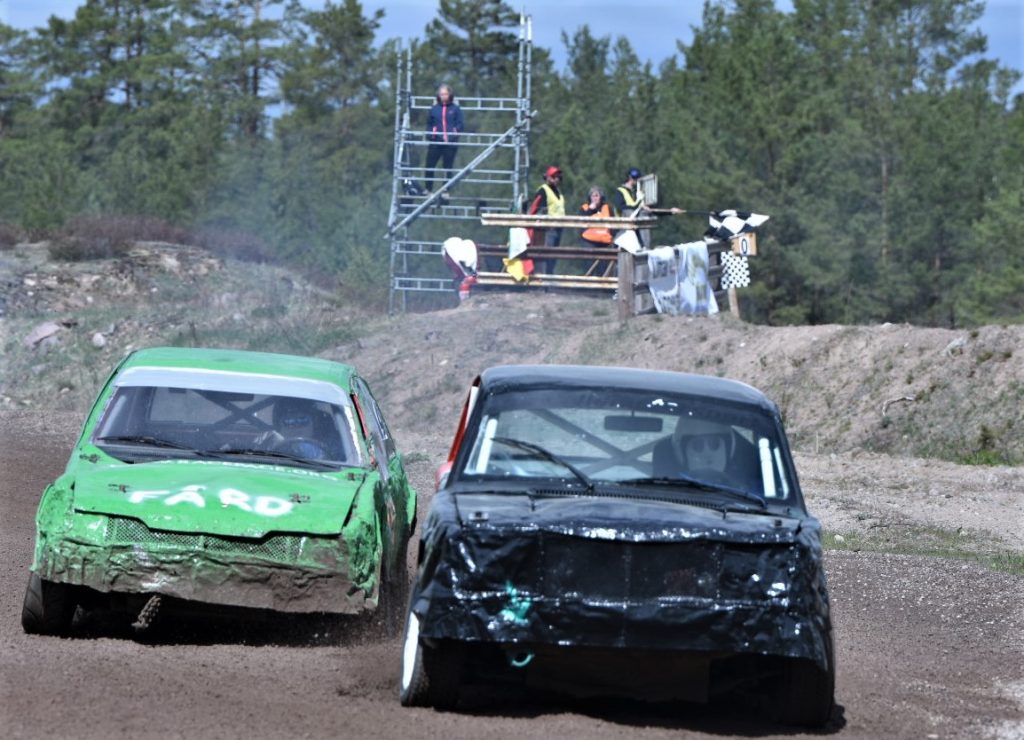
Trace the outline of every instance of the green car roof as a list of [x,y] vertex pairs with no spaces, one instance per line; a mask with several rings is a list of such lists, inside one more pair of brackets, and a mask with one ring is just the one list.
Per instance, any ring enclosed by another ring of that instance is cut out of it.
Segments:
[[282,376],[329,382],[339,385],[347,391],[351,391],[351,379],[356,373],[352,366],[324,359],[272,353],[237,350],[196,348],[156,347],[136,351],[127,358],[121,368],[146,367],[185,368],[214,370]]

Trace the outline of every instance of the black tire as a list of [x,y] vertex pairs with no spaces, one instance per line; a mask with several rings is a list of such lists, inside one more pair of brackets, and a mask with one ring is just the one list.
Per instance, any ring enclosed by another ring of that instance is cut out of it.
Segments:
[[404,706],[432,707],[442,710],[454,709],[458,701],[462,682],[463,647],[455,642],[432,647],[423,644],[419,637],[419,618],[410,611],[407,616],[404,630],[400,684],[400,703]]
[[75,588],[67,584],[44,580],[34,572],[30,572],[24,600],[21,620],[24,631],[30,634],[62,635],[69,633],[77,605],[75,598]]
[[381,611],[383,632],[385,637],[391,638],[400,634],[408,605],[409,595],[409,575],[406,561],[408,540],[401,545],[397,554],[394,572],[385,578],[381,586],[381,596],[379,604]]
[[783,677],[777,699],[778,719],[785,724],[806,727],[820,727],[828,723],[832,716],[834,708],[835,666],[831,643],[828,647],[828,670],[823,671],[818,665],[809,660],[795,659],[788,660],[784,668]]

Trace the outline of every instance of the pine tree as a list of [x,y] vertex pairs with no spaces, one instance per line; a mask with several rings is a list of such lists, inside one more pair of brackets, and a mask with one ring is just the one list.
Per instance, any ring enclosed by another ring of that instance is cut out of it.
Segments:
[[446,81],[455,87],[456,93],[466,96],[502,97],[514,94],[515,74],[518,55],[519,14],[503,0],[440,0],[438,16],[426,26],[424,43],[417,47],[415,75],[432,86]]

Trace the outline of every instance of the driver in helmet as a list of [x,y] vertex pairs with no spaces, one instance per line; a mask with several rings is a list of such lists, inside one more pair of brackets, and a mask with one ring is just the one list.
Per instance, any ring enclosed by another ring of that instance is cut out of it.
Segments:
[[683,417],[679,421],[673,433],[673,448],[682,472],[690,477],[711,482],[728,482],[727,467],[735,449],[736,441],[731,426],[705,420]]
[[310,459],[320,459],[325,457],[325,449],[315,438],[314,425],[314,409],[311,400],[288,397],[281,397],[275,402],[272,416],[273,430],[260,436],[259,443],[270,449]]

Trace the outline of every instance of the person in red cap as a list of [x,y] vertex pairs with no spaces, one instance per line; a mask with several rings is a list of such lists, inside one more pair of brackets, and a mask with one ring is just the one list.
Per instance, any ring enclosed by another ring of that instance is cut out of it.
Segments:
[[[528,214],[532,215],[543,214],[563,217],[566,213],[564,196],[560,190],[562,175],[561,169],[556,166],[549,166],[545,172],[545,181],[538,189],[527,210]],[[543,245],[547,247],[556,247],[560,245],[562,231],[560,227],[534,231],[543,234]],[[556,263],[556,259],[548,259],[538,262],[544,266],[543,272],[553,274]],[[531,244],[537,245],[533,234],[531,234]]]

